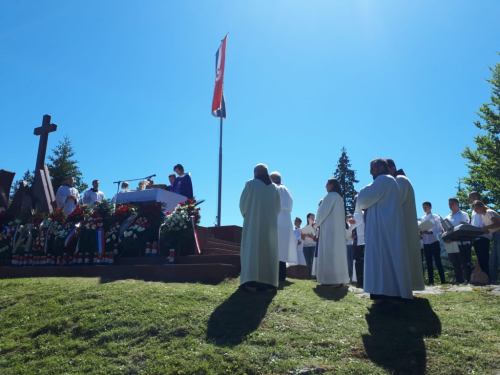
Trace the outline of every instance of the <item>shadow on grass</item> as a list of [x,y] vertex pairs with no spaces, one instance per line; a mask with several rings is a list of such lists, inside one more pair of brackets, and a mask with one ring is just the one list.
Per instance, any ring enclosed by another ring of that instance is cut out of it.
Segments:
[[284,288],[288,287],[294,284],[295,283],[286,280],[284,281],[279,281],[278,290],[284,290]]
[[117,282],[130,280],[137,281],[142,281],[146,282],[153,281],[151,282],[172,283],[195,284],[213,285],[217,285],[223,282],[225,280],[209,281],[196,281],[179,278],[179,280],[164,280],[155,278],[133,277],[122,277],[124,278],[116,277],[99,277],[99,284],[105,284]]
[[325,299],[334,301],[338,301],[342,299],[347,295],[349,288],[348,286],[339,287],[339,288],[326,287],[316,286],[313,290],[318,296]]
[[230,297],[214,310],[209,319],[207,331],[207,340],[212,341],[218,346],[235,346],[241,343],[245,338],[249,334],[256,330],[259,326],[267,311],[269,305],[277,293],[259,292],[252,293],[238,288]]
[[370,311],[366,316],[370,335],[363,335],[362,339],[368,358],[376,364],[395,374],[424,374],[426,367],[426,351],[424,337],[433,337],[441,335],[441,322],[432,309],[428,300],[421,298],[415,298],[410,301],[406,301],[399,306],[396,312],[385,314]]

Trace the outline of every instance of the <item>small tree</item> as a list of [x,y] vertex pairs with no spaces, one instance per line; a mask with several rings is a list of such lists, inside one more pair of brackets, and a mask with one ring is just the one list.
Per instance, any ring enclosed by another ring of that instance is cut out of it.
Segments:
[[485,132],[479,133],[474,139],[477,148],[473,150],[467,146],[461,156],[468,160],[466,164],[469,170],[469,176],[461,179],[468,191],[478,191],[482,196],[483,202],[498,210],[500,206],[500,140],[499,136],[500,132],[500,62],[493,68],[489,67],[492,73],[492,78],[485,80],[492,84],[492,89],[491,102],[483,104],[479,109],[480,113],[478,113],[480,120],[473,123],[476,127]]
[[75,155],[72,147],[71,142],[68,136],[65,136],[63,141],[59,141],[59,143],[52,151],[55,156],[49,156],[50,163],[48,165],[49,172],[51,177],[54,193],[62,185],[64,185],[66,177],[69,175],[73,176],[75,180],[75,187],[80,193],[88,189],[88,185],[83,182],[83,175],[77,165],[78,161],[70,159]]
[[355,207],[354,198],[357,193],[354,187],[354,184],[360,182],[355,177],[355,170],[351,170],[351,164],[348,156],[347,155],[345,147],[341,149],[342,154],[337,163],[337,168],[334,173],[334,177],[339,181],[342,191],[344,203],[345,210],[346,214],[353,214]]

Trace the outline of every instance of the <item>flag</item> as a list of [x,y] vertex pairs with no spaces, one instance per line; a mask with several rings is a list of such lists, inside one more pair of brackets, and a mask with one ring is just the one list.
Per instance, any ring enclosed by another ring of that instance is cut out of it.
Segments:
[[216,75],[214,93],[212,105],[212,115],[215,117],[219,117],[226,118],[226,114],[225,101],[223,90],[223,83],[225,63],[225,57],[227,34],[222,41],[221,45],[217,51],[216,56]]

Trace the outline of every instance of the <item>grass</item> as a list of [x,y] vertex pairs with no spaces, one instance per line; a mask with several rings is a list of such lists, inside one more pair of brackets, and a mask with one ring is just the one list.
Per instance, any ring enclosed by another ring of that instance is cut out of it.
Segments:
[[306,368],[323,367],[333,374],[423,374],[487,374],[500,372],[500,297],[485,289],[472,292],[448,293],[417,298],[400,306],[399,312],[388,316],[372,312],[370,299],[359,298],[345,290],[318,290],[312,281],[290,280],[281,286],[277,294],[243,292],[237,289],[238,280],[228,280],[218,285],[161,283],[132,280],[112,281],[78,278],[0,279],[0,374],[272,374],[303,374]]

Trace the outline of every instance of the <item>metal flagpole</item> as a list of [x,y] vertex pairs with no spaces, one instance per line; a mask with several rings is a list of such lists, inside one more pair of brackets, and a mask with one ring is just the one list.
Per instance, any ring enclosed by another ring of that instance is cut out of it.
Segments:
[[219,160],[219,174],[218,195],[218,201],[217,222],[217,226],[221,226],[221,201],[222,179],[222,141],[223,123],[223,119],[222,114],[221,112],[220,123],[220,139]]

